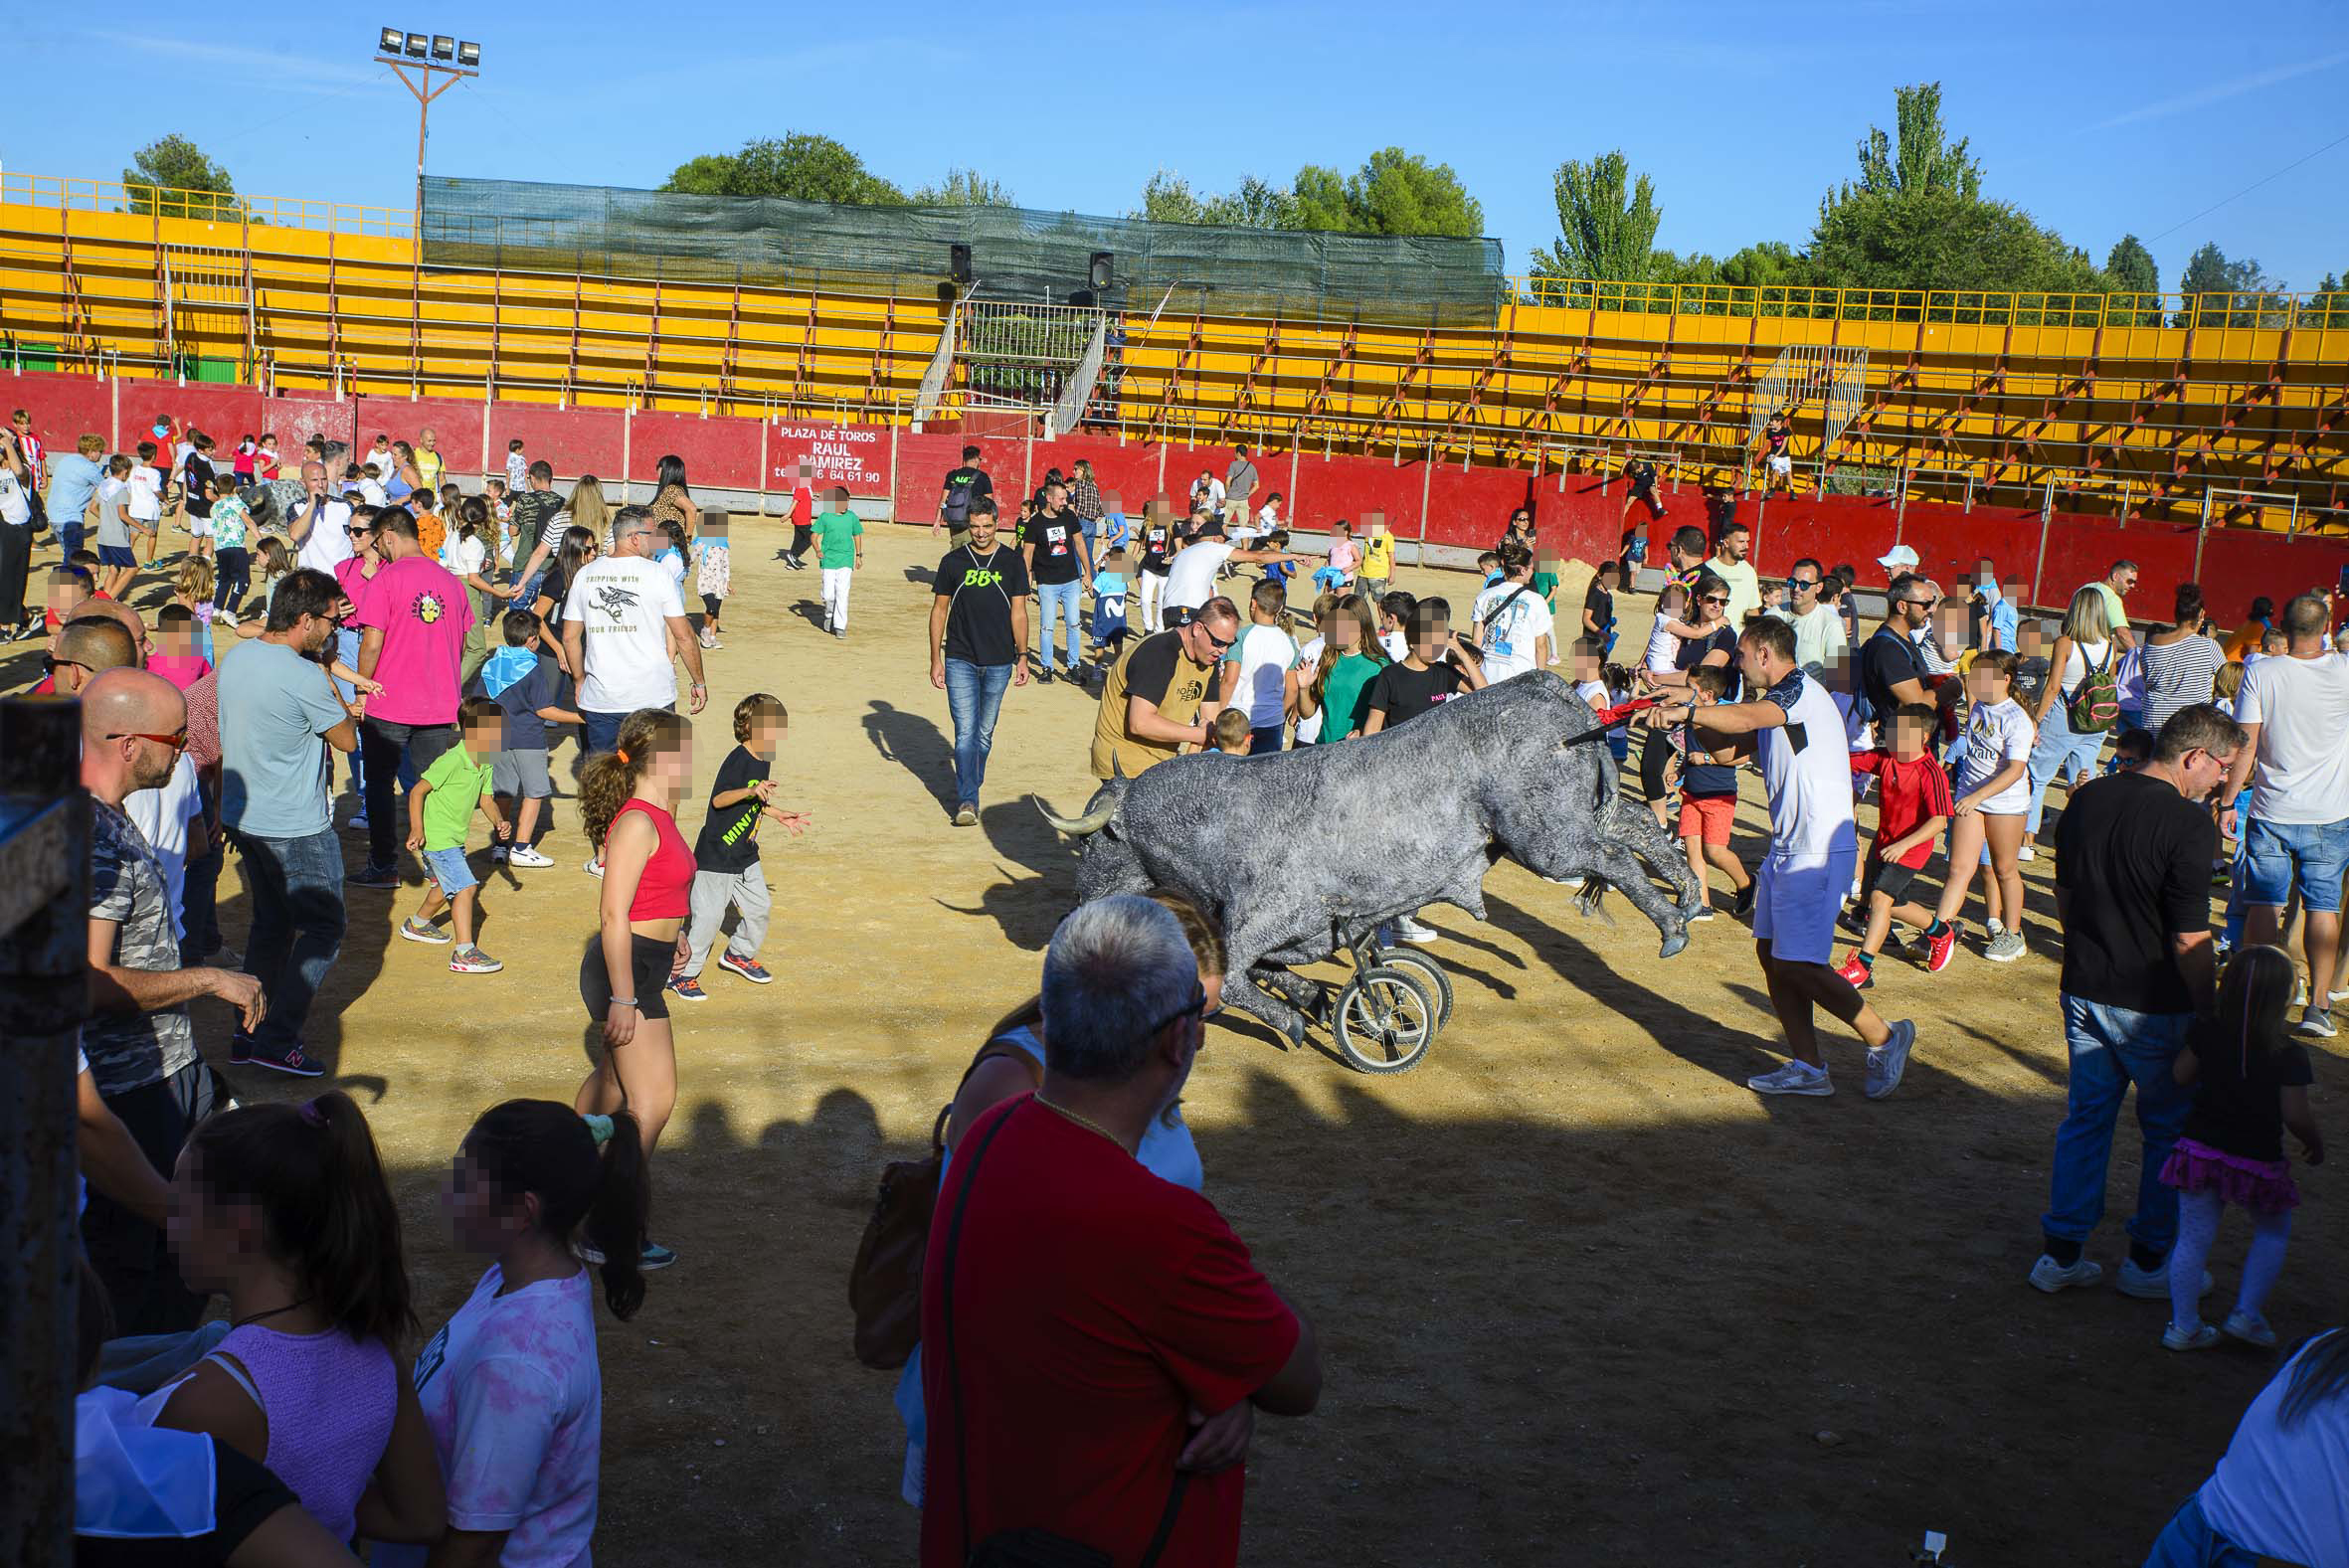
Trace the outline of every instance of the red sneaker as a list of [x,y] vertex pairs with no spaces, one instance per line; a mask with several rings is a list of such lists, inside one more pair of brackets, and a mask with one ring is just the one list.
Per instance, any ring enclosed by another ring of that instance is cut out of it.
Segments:
[[1856,989],[1867,989],[1873,985],[1873,973],[1871,967],[1863,961],[1859,951],[1855,950],[1851,957],[1835,971]]
[[1955,923],[1951,922],[1939,936],[1926,935],[1928,954],[1926,967],[1928,972],[1938,972],[1947,966],[1953,956],[1957,941],[1957,931]]

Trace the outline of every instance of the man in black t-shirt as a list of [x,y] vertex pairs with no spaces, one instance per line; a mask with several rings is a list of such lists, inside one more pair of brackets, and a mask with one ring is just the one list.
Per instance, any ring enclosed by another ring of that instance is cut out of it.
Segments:
[[1091,554],[1079,516],[1069,508],[1067,484],[1054,477],[1043,487],[1043,508],[1028,520],[1026,541],[1033,553],[1029,571],[1037,594],[1040,620],[1041,684],[1053,681],[1056,620],[1065,620],[1067,648],[1066,676],[1082,681],[1081,598],[1083,587],[1092,577]]
[[[1935,700],[1925,684],[1926,668],[1914,638],[1928,623],[1938,600],[1929,581],[1904,573],[1891,582],[1888,615],[1878,630],[1863,644],[1855,667],[1855,691],[1869,720],[1887,719],[1901,705],[1931,705]],[[1880,740],[1880,746],[1889,750],[1889,737]]]
[[985,494],[969,504],[969,543],[956,546],[942,559],[935,578],[929,636],[930,675],[933,686],[946,691],[955,728],[956,826],[976,825],[978,796],[1004,688],[1026,683],[1028,571],[1017,550],[997,543],[995,502]]
[[941,527],[952,529],[954,543],[959,546],[966,541],[973,504],[982,497],[993,501],[992,477],[984,470],[984,454],[976,444],[963,447],[961,464],[944,476],[939,517],[933,522],[933,538],[938,537]]
[[2210,931],[2210,871],[2220,838],[2204,799],[2223,783],[2246,738],[2241,726],[2213,705],[2184,708],[2164,725],[2148,764],[2082,784],[2057,826],[2056,897],[2065,940],[2060,1001],[2070,1057],[2069,1108],[2056,1139],[2050,1208],[2042,1217],[2044,1249],[2029,1278],[2044,1293],[2095,1283],[2104,1271],[2081,1252],[2104,1206],[2107,1163],[2122,1099],[2134,1083],[2142,1144],[2138,1198],[2117,1288],[2133,1298],[2168,1299],[2168,1257],[2178,1230],[2178,1194],[2158,1178],[2195,1097],[2172,1071],[2195,1017],[2215,1008],[2216,966]]

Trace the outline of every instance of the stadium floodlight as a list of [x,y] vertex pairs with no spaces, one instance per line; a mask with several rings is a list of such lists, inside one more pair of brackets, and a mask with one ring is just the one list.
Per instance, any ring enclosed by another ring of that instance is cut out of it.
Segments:
[[437,61],[450,61],[453,59],[455,41],[452,36],[436,35],[432,39],[432,58]]
[[379,30],[379,41],[378,50],[380,54],[396,56],[401,54],[404,44],[405,34],[403,29],[395,27],[384,27]]
[[421,60],[428,59],[430,44],[428,35],[411,32],[405,35],[405,51],[407,58]]
[[478,76],[479,46],[474,41],[458,41],[454,36],[408,31],[385,26],[379,30],[378,62],[389,67],[416,98],[420,107],[417,175],[416,230],[420,245],[423,228],[423,197],[430,102],[463,79]]
[[457,43],[457,61],[460,66],[467,68],[477,68],[479,64],[479,47],[477,43],[467,41]]

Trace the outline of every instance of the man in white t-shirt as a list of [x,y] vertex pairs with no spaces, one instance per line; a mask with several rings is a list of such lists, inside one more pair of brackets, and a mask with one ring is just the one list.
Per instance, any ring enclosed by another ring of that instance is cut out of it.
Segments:
[[1282,750],[1287,719],[1298,708],[1299,660],[1297,645],[1283,625],[1287,610],[1284,586],[1261,579],[1250,593],[1248,624],[1221,660],[1221,705],[1246,711],[1251,729],[1249,755]]
[[1220,572],[1228,564],[1259,564],[1281,562],[1303,565],[1306,558],[1285,552],[1247,549],[1234,546],[1212,531],[1175,554],[1171,564],[1163,597],[1167,626],[1184,625],[1192,614],[1216,595],[1215,583]]
[[673,709],[676,698],[672,654],[682,654],[690,671],[689,713],[699,713],[708,701],[698,641],[686,617],[678,583],[652,557],[657,537],[648,508],[629,505],[614,515],[614,551],[587,564],[570,583],[563,610],[563,637],[567,661],[579,673],[578,706],[584,720],[586,752],[611,752],[626,716],[642,708]]
[[1916,1037],[1907,1019],[1888,1024],[1830,964],[1836,921],[1859,861],[1851,779],[1842,715],[1824,685],[1796,666],[1793,628],[1780,618],[1762,617],[1745,628],[1737,648],[1746,689],[1761,695],[1744,703],[1696,709],[1679,702],[1650,710],[1646,719],[1657,728],[1694,723],[1712,750],[1755,751],[1764,780],[1772,826],[1771,845],[1758,873],[1754,925],[1757,953],[1772,1003],[1787,1037],[1790,1061],[1747,1082],[1757,1093],[1826,1096],[1834,1092],[1819,1049],[1812,1009],[1819,1005],[1853,1028],[1868,1047],[1865,1093],[1875,1100],[1896,1090]]
[[1794,630],[1797,666],[1815,676],[1827,673],[1830,663],[1848,653],[1849,642],[1839,610],[1819,598],[1825,570],[1815,558],[1802,558],[1795,563],[1787,579],[1788,604],[1768,612],[1786,621]]
[[1503,579],[1482,591],[1472,605],[1472,638],[1483,650],[1482,670],[1489,685],[1549,665],[1555,650],[1555,618],[1544,597],[1533,588],[1534,553],[1519,541],[1507,540],[1499,551]]
[[285,518],[287,533],[295,547],[297,566],[333,574],[336,567],[354,553],[348,530],[353,508],[330,492],[324,463],[313,461],[303,464],[302,477],[305,494]]
[[1746,524],[1732,520],[1721,526],[1713,556],[1706,568],[1729,586],[1729,603],[1726,609],[1727,623],[1733,627],[1743,627],[1746,615],[1761,609],[1761,597],[1757,572],[1749,558],[1751,535]]
[[2253,789],[2245,846],[2246,941],[2271,945],[2281,940],[2283,910],[2296,884],[2304,910],[2303,945],[2311,993],[2298,1032],[2326,1037],[2336,1034],[2330,1002],[2349,997],[2331,989],[2340,942],[2340,911],[2344,876],[2349,867],[2349,667],[2330,647],[2328,607],[2318,595],[2292,599],[2281,616],[2288,650],[2248,667],[2237,701],[2236,716],[2248,735],[2222,798],[2233,800],[2248,780]]

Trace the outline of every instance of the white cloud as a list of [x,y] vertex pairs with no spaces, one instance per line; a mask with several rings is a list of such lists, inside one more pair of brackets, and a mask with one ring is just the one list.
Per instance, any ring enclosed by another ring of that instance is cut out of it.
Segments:
[[2137,107],[2098,122],[2094,128],[2107,129],[2186,112],[2316,72],[2328,70],[2349,61],[2349,52],[2341,52],[2313,60],[2277,67],[2209,86],[2184,94]]

